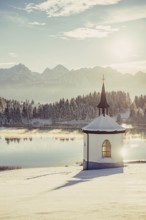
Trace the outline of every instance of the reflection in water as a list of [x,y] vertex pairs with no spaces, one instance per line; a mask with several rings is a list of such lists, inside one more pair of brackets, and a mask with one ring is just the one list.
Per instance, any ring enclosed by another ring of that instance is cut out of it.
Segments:
[[5,137],[5,140],[8,145],[10,142],[20,143],[21,140],[28,141],[32,141],[32,138],[31,137],[27,138],[27,137],[22,138],[14,137]]
[[65,141],[74,141],[76,139],[74,138],[67,138],[59,137],[55,137],[55,140],[59,140],[64,142]]
[[[5,137],[5,140],[8,145],[10,142],[20,143],[21,140],[26,141],[32,141],[32,137],[22,137],[24,138],[18,137],[20,138],[16,137]],[[72,137],[66,138],[68,137],[55,137],[55,140],[58,140],[63,142],[68,141],[73,141],[76,139]],[[40,138],[43,139],[42,135]]]
[[32,141],[32,137],[26,138],[28,137],[23,138],[24,141],[29,141],[27,140]]
[[[0,147],[0,165],[5,165],[27,167],[55,166],[73,165],[77,162],[82,162],[83,154],[83,134],[76,131],[68,132],[70,131],[55,130],[51,132],[41,131],[37,130],[29,132],[29,131],[22,133],[18,128],[17,132],[14,130],[6,132],[5,130],[6,135],[2,135],[3,130],[1,130]],[[141,129],[129,128],[126,133],[124,137],[124,145],[122,151],[123,158],[125,161],[130,160],[146,160],[146,129]]]
[[146,129],[136,128],[132,128],[134,129],[128,129],[126,133],[127,138],[128,137],[132,137],[130,138],[134,137],[137,137],[142,139],[146,139]]
[[123,155],[123,157],[125,161],[134,160],[146,160],[146,129],[134,128],[132,129],[128,129],[124,138]]
[[83,139],[82,134],[75,131],[70,132],[68,131],[64,132],[60,130],[57,132],[56,130],[51,133],[49,130],[48,134],[46,131],[36,132],[37,131],[25,132],[20,134],[18,129],[18,136],[16,136],[16,132],[12,130],[12,134],[8,135],[8,134],[1,136],[0,143],[0,165],[18,166],[25,167],[34,167],[55,166],[59,166],[72,165],[82,161],[82,157]]

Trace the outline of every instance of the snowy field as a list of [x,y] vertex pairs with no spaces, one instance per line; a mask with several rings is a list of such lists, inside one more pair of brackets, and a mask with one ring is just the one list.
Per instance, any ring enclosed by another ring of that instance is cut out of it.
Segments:
[[146,220],[146,164],[131,164],[126,167],[110,169],[87,171],[82,171],[82,167],[68,167],[34,168],[0,172],[0,220],[7,219],[14,220],[73,220],[73,219],[77,220],[88,219],[92,220],[97,219],[115,220],[114,219]]

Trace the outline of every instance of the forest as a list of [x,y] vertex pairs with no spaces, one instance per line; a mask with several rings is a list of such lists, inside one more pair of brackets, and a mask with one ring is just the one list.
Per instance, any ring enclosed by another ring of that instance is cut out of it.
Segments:
[[[87,95],[82,96],[78,96],[69,100],[61,99],[57,102],[53,103],[45,103],[47,104],[35,103],[32,99],[32,101],[25,100],[27,101],[20,102],[16,100],[8,100],[1,97],[0,100],[0,126],[17,126],[35,125],[36,121],[39,120],[49,121],[51,124],[67,122],[84,120],[88,121],[98,116],[98,110],[97,106],[99,102],[100,98],[100,93],[93,92]],[[128,119],[127,117],[127,122],[146,122],[146,95],[136,96],[132,102],[129,94],[121,91],[113,91],[106,93],[107,100],[110,106],[109,111],[109,116],[116,116],[118,122],[122,122],[121,114],[130,111]]]

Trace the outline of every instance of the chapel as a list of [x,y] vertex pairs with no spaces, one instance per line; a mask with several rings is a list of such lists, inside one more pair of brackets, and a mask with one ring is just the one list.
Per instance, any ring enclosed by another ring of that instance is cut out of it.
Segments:
[[123,144],[123,136],[125,132],[125,128],[124,128],[116,122],[113,118],[109,116],[109,109],[110,107],[107,101],[106,96],[105,88],[104,83],[104,79],[103,82],[100,100],[99,104],[97,106],[99,110],[99,116],[86,126],[81,129],[84,133],[84,146],[83,165],[83,169],[86,170],[97,169],[108,168],[112,168],[119,167],[123,166],[122,150]]

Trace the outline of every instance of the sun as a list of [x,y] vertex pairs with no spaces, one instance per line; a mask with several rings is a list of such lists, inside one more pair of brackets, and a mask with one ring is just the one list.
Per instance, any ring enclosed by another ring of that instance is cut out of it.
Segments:
[[119,38],[115,40],[115,41],[111,43],[110,48],[110,53],[113,58],[120,60],[126,60],[132,57],[133,52],[134,48],[133,42],[130,39],[126,38],[128,39],[124,38]]
[[127,149],[123,148],[122,148],[120,152],[121,156],[124,157],[128,154]]

